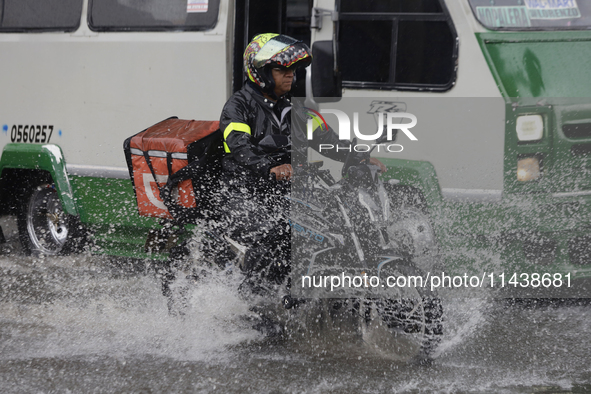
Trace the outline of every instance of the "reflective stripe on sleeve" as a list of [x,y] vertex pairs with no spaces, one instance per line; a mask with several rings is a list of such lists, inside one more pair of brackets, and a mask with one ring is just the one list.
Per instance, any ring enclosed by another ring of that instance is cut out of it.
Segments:
[[243,123],[233,122],[232,121],[225,129],[223,134],[224,140],[224,148],[226,153],[230,153],[230,150],[228,146],[225,141],[229,135],[232,131],[238,131],[246,133],[250,135],[251,135],[251,129],[249,125]]

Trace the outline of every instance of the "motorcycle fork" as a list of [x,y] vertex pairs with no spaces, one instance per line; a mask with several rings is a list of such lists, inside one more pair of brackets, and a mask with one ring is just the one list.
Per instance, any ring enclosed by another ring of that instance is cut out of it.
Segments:
[[365,256],[360,243],[359,239],[356,234],[353,227],[349,217],[346,211],[342,202],[338,196],[335,196],[340,210],[345,220],[345,225],[349,231],[352,239],[355,246],[356,251],[360,261],[363,265],[365,269]]

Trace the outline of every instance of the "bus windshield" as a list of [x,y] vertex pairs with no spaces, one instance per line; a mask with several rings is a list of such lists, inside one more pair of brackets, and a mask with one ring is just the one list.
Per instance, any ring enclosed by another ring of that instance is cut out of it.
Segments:
[[559,30],[582,29],[591,29],[591,1],[587,0],[469,0],[472,9],[479,22],[489,29],[496,30]]

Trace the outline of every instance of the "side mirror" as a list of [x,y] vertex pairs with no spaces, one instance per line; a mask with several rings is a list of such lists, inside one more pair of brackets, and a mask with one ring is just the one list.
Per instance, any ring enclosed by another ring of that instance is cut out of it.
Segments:
[[312,55],[313,59],[312,66],[312,93],[315,98],[334,98],[334,100],[327,100],[333,102],[338,101],[342,96],[342,84],[340,72],[335,69],[335,55],[333,49],[333,41],[317,41],[312,46]]
[[[386,128],[384,126],[384,131],[380,137],[374,142],[379,145],[380,144],[384,143],[384,142],[388,141],[388,136],[386,132]],[[397,130],[393,130],[396,132],[397,132]],[[395,133],[394,136],[396,135]]]

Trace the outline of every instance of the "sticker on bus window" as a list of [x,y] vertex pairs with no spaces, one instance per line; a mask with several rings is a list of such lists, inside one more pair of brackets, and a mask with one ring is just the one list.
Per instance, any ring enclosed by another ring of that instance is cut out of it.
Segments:
[[203,13],[208,11],[208,4],[209,0],[187,0],[187,13]]
[[528,10],[530,19],[561,19],[580,18],[581,16],[576,0],[525,0],[525,4]]
[[486,26],[495,28],[502,27],[530,27],[531,25],[530,19],[526,7],[518,6],[492,6],[488,7],[476,7],[477,15],[478,19]]

